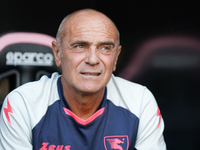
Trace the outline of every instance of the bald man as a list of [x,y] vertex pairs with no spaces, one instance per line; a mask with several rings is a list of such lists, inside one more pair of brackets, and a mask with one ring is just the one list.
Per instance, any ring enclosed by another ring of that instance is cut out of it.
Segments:
[[95,10],[89,9],[83,9],[75,12],[65,17],[59,27],[56,40],[52,42],[52,48],[57,66],[62,68],[62,75],[56,72],[42,77],[39,81],[28,83],[14,90],[5,98],[1,113],[0,124],[0,150],[14,149],[27,150],[91,150],[135,150],[165,150],[166,146],[163,137],[164,123],[155,99],[149,90],[145,87],[114,76],[111,72],[115,71],[118,57],[121,51],[119,39],[119,31],[113,22],[105,15]]

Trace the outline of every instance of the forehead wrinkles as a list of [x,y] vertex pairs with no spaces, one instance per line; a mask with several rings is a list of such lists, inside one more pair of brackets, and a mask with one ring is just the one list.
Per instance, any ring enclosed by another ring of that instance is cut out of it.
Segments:
[[73,17],[73,19],[70,19],[67,24],[67,35],[70,36],[69,38],[77,36],[77,39],[79,35],[80,36],[101,36],[106,38],[110,38],[115,41],[118,40],[118,32],[114,24],[108,19],[104,17],[98,16],[89,16],[85,15],[87,16],[81,16]]

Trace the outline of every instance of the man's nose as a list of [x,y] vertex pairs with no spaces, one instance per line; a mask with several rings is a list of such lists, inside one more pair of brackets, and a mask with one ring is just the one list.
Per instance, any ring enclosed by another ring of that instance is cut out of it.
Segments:
[[94,65],[99,64],[100,60],[99,58],[99,54],[98,50],[94,47],[91,47],[87,52],[85,61],[87,64]]

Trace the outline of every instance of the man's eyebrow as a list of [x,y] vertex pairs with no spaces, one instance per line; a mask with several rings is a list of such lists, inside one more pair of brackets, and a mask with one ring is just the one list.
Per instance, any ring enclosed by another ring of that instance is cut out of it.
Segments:
[[70,46],[79,45],[79,44],[82,45],[89,45],[90,43],[86,41],[76,41],[72,43],[71,42]]
[[111,41],[107,41],[109,42],[99,42],[99,45],[110,45],[115,46],[115,43]]
[[[91,45],[93,44],[87,41],[74,41],[76,42],[72,42],[70,45],[70,47],[74,46],[75,45],[80,45],[78,44],[83,45]],[[103,42],[98,42],[98,45],[110,45],[115,46],[115,43],[111,41],[105,41]]]

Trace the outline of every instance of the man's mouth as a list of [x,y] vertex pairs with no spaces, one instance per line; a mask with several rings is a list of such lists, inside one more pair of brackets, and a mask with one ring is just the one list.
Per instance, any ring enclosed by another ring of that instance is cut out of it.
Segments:
[[91,76],[98,76],[102,73],[81,73],[82,75]]

